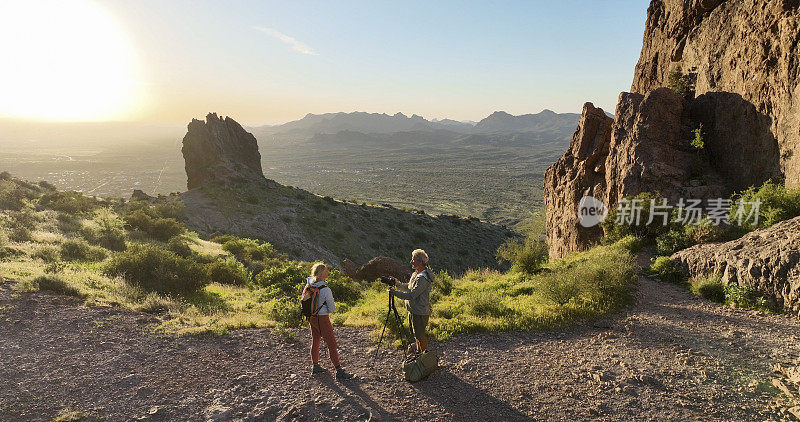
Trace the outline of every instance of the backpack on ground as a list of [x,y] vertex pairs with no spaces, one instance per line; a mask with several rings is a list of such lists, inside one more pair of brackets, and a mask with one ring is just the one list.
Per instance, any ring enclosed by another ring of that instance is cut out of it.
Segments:
[[419,381],[426,378],[438,368],[439,357],[431,351],[426,351],[404,361],[401,368],[407,381],[414,382]]
[[329,287],[325,285],[319,287],[305,286],[301,298],[301,314],[307,319],[313,316],[317,316],[321,308],[326,304],[319,305],[319,301],[320,291]]

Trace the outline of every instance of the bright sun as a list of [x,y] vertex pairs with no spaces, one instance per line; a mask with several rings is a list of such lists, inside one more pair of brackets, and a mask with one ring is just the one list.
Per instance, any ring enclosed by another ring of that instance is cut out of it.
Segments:
[[22,1],[0,0],[0,82],[0,116],[76,121],[113,119],[122,117],[135,105],[138,90],[137,67],[134,52],[123,30],[111,15],[94,2],[83,0],[68,0]]

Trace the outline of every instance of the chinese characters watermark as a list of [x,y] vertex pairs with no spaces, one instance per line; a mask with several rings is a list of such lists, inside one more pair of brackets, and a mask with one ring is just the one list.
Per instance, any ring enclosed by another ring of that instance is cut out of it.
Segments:
[[[718,198],[707,199],[704,205],[702,199],[688,199],[680,198],[675,205],[669,205],[666,199],[650,199],[648,205],[647,200],[638,198],[629,199],[624,198],[617,204],[614,225],[648,225],[655,224],[665,226],[669,224],[671,220],[683,225],[700,225],[704,219],[714,226],[735,224],[742,225],[748,223],[754,225],[758,223],[761,200],[749,201],[737,200],[735,211],[731,214],[732,201],[730,199]],[[579,201],[578,208],[579,223],[584,227],[592,227],[604,221],[608,214],[608,209],[602,201],[591,196],[585,196]]]

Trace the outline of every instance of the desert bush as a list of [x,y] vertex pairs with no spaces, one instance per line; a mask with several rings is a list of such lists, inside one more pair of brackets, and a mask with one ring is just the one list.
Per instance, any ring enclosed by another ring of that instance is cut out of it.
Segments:
[[57,220],[57,225],[59,230],[65,233],[71,233],[79,231],[83,226],[81,219],[77,217],[67,213],[59,212],[56,218]]
[[690,289],[695,295],[720,304],[725,302],[726,293],[725,292],[725,287],[721,280],[721,277],[717,274],[705,276],[692,279],[690,283]]
[[486,290],[476,290],[471,292],[466,296],[464,301],[467,307],[473,315],[480,316],[485,316],[502,317],[507,315],[513,311],[506,306],[501,296],[497,292]]
[[123,217],[127,227],[132,230],[138,230],[147,234],[154,239],[163,241],[167,241],[172,237],[185,233],[185,229],[184,225],[174,218],[152,217],[140,208]]
[[42,221],[42,219],[40,215],[32,210],[27,208],[20,211],[9,211],[6,213],[8,224],[10,228],[22,228],[30,230],[35,230],[38,223]]
[[513,269],[529,274],[533,274],[539,271],[548,258],[548,248],[544,238],[545,230],[545,223],[543,213],[539,213],[534,216],[522,222],[518,227],[525,239],[510,239],[500,246],[496,252],[496,256],[500,262],[507,262],[511,264]]
[[450,275],[444,271],[438,271],[433,276],[434,280],[431,286],[430,299],[431,303],[436,303],[443,297],[450,295],[453,289],[454,281]]
[[742,192],[735,194],[732,198],[732,203],[730,213],[730,220],[732,224],[737,224],[737,213],[742,213],[743,219],[753,211],[750,205],[739,206],[736,201],[751,202],[760,201],[757,224],[753,224],[752,219],[741,225],[746,231],[769,227],[774,224],[800,215],[800,189],[787,189],[784,185],[768,181],[759,187],[751,187]]
[[694,81],[691,75],[683,74],[682,70],[679,68],[669,73],[668,76],[667,87],[681,97],[685,97],[690,94],[693,90]]
[[345,275],[339,270],[335,268],[329,268],[330,273],[326,281],[326,282],[332,293],[336,302],[347,303],[354,303],[362,297],[363,286]]
[[638,237],[629,235],[624,237],[617,242],[618,245],[629,252],[633,254],[637,253],[642,249],[643,245],[643,240]]
[[38,200],[40,205],[46,208],[74,215],[79,215],[90,214],[100,207],[100,203],[96,199],[84,196],[82,193],[73,191],[65,191],[63,192],[54,192],[46,193]]
[[51,274],[39,276],[33,279],[33,284],[40,290],[44,290],[51,291],[58,294],[80,297],[82,296],[81,292],[75,287],[70,284],[60,276]]
[[116,214],[108,208],[103,208],[96,211],[96,214],[93,220],[94,225],[88,226],[84,226],[80,231],[81,235],[88,241],[113,251],[121,251],[125,249],[126,245],[125,241],[126,237],[124,227],[124,221]]
[[90,245],[84,240],[80,239],[67,239],[60,246],[61,257],[66,260],[71,261],[100,261],[106,258],[106,252],[101,248]]
[[176,293],[183,294],[195,292],[206,286],[210,281],[205,267],[201,264],[192,260],[182,258],[170,251],[148,244],[133,244],[126,251],[115,254],[105,267],[105,272],[111,276],[119,276],[131,283],[139,286],[148,291],[153,291],[161,293]]
[[250,274],[243,264],[236,260],[228,258],[230,259],[219,259],[207,265],[207,267],[211,281],[222,284],[237,285],[246,285],[250,280]]
[[695,243],[687,234],[683,227],[676,227],[656,238],[656,254],[662,256],[668,256],[678,251],[689,247],[695,244]]
[[309,268],[301,265],[295,262],[289,262],[284,264],[266,269],[260,272],[255,278],[255,283],[267,290],[269,296],[274,297],[284,295],[299,296],[309,273]]
[[51,191],[55,191],[57,190],[56,186],[49,182],[44,180],[42,180],[37,183],[40,188]]
[[33,257],[40,259],[46,263],[56,262],[60,260],[60,252],[55,246],[45,245],[40,247],[34,252]]
[[174,253],[183,258],[190,258],[194,256],[195,252],[193,251],[185,238],[181,236],[174,236],[166,242],[166,249]]
[[21,188],[16,182],[9,180],[0,180],[0,210],[21,211],[29,206],[29,201],[35,197],[31,192]]
[[16,227],[12,229],[8,237],[11,241],[19,243],[24,242],[28,242],[33,240],[31,231],[28,228],[20,226],[21,227]]
[[686,278],[686,274],[681,270],[677,264],[668,257],[664,256],[656,258],[650,266],[650,271],[659,276],[662,281],[678,284],[684,282]]
[[778,307],[756,290],[751,288],[739,285],[735,283],[730,283],[724,287],[725,300],[725,304],[736,307],[761,310],[771,312],[776,311]]
[[305,323],[305,319],[302,314],[300,308],[299,303],[297,298],[287,297],[283,297],[272,300],[268,315],[271,319],[286,326],[293,327],[302,327]]
[[226,240],[223,244],[222,248],[247,265],[257,261],[264,261],[269,259],[278,258],[286,259],[285,256],[277,252],[271,244],[248,238],[234,238]]

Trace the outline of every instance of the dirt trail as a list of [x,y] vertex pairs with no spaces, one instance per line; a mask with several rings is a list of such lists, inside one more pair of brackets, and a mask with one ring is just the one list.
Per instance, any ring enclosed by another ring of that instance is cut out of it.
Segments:
[[440,352],[444,367],[425,381],[413,385],[402,381],[394,369],[399,358],[393,351],[378,355],[378,374],[371,368],[369,330],[337,327],[342,359],[347,368],[360,376],[359,380],[337,384],[330,373],[313,378],[308,377],[307,330],[297,330],[297,340],[288,340],[267,330],[241,330],[222,337],[177,337],[154,335],[147,331],[153,320],[149,315],[114,308],[84,307],[75,299],[42,292],[13,298],[9,283],[0,284],[0,420],[48,420],[67,407],[104,420],[294,420],[517,420],[536,419],[559,420],[589,419],[618,420],[760,420],[781,418],[768,408],[777,395],[770,386],[772,363],[797,364],[800,359],[800,322],[796,318],[723,308],[696,298],[675,286],[640,278],[635,303],[625,313],[597,322],[550,332],[520,332],[461,336],[433,348]]

